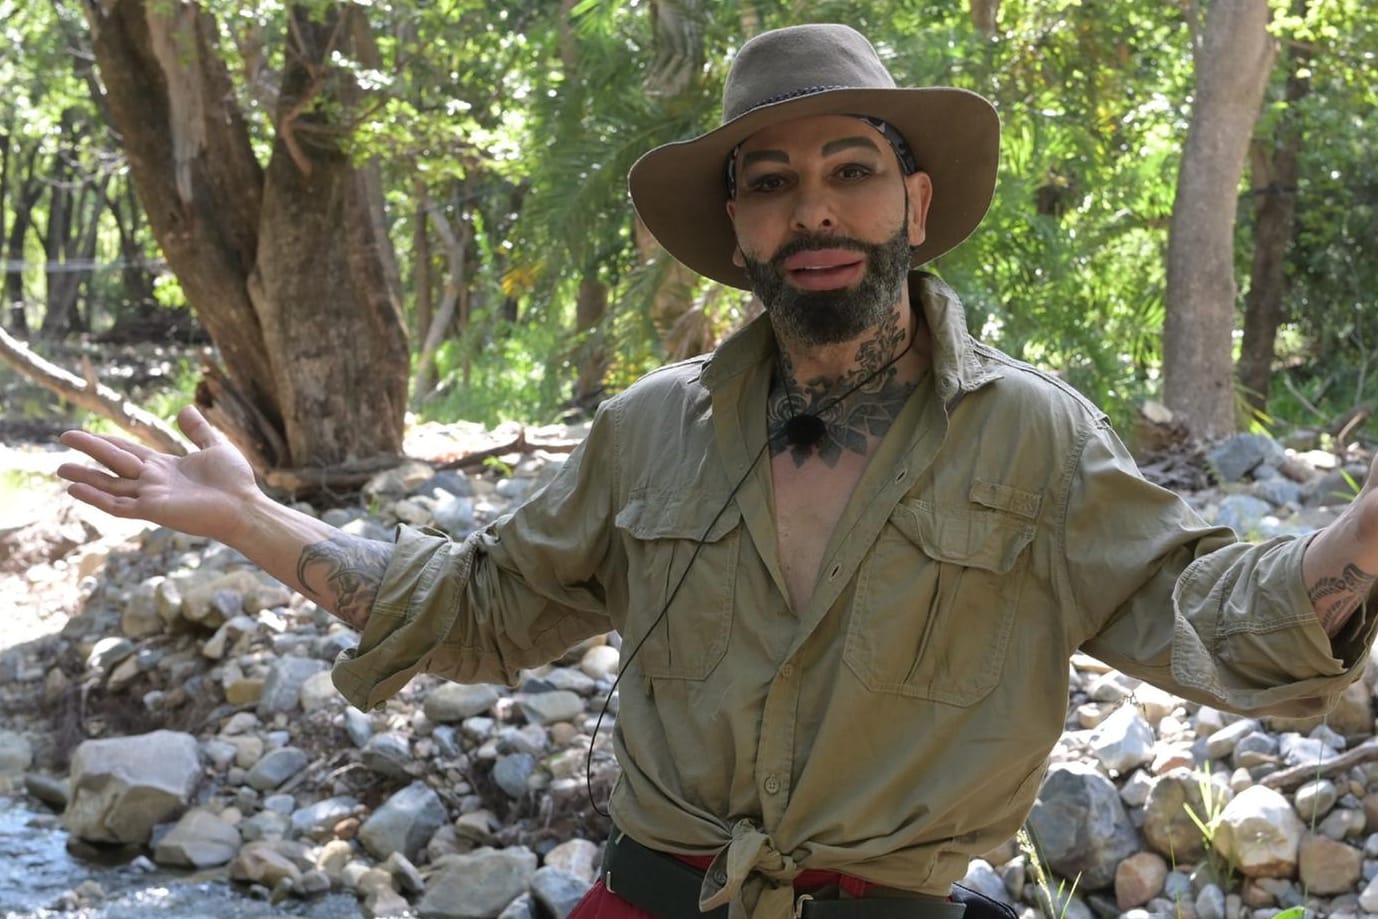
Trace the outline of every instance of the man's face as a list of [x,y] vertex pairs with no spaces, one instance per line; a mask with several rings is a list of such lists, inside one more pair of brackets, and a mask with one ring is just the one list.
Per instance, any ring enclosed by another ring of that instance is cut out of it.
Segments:
[[876,325],[901,298],[910,264],[910,247],[922,242],[931,186],[925,173],[904,177],[895,154],[881,135],[860,119],[844,116],[817,116],[780,124],[757,133],[742,144],[736,164],[737,197],[726,204],[738,238],[734,261],[742,266],[780,333],[808,346],[850,341]]

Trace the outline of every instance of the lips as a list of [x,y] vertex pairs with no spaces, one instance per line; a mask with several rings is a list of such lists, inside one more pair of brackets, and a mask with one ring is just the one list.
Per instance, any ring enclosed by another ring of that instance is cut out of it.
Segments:
[[831,289],[848,285],[860,278],[865,264],[864,256],[851,249],[821,249],[797,253],[785,259],[783,266],[786,274],[792,283],[801,288],[811,290]]

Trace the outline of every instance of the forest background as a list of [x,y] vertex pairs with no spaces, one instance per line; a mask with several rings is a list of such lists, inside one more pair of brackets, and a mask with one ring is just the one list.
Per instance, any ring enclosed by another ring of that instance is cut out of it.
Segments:
[[[252,0],[0,0],[0,358],[30,375],[40,355],[70,364],[101,341],[193,339],[214,346],[175,373],[186,399],[194,398],[263,471],[286,483],[395,458],[407,419],[545,421],[590,408],[652,367],[706,350],[754,314],[750,296],[697,278],[664,254],[637,221],[624,189],[628,167],[645,150],[713,128],[731,53],[759,30],[809,21],[848,22],[873,39],[901,85],[955,84],[994,101],[1004,126],[1000,182],[990,216],[969,241],[931,266],[962,294],[974,333],[1015,356],[1056,373],[1126,423],[1149,398],[1165,402],[1187,435],[1212,439],[1244,426],[1348,429],[1378,402],[1378,12],[1368,0],[864,0],[535,0],[408,3]],[[91,373],[60,385],[95,391]]]

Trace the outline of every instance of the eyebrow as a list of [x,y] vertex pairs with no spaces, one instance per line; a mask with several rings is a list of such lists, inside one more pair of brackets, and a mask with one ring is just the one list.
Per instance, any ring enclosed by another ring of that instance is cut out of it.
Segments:
[[[880,152],[878,145],[869,138],[862,136],[851,136],[830,141],[822,145],[821,156],[828,157],[848,149],[857,148],[868,149],[876,153]],[[743,153],[742,166],[745,167],[757,162],[775,162],[787,164],[791,161],[788,154],[781,150],[766,149]]]

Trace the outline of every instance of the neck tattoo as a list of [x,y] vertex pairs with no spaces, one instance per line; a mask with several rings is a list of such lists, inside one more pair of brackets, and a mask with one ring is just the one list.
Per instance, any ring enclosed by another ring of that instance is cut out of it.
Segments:
[[[800,385],[802,405],[797,405],[787,368],[788,360],[782,353],[781,384],[770,400],[768,414],[771,453],[776,456],[788,448],[797,467],[816,454],[827,466],[834,466],[845,451],[865,455],[870,437],[883,435],[917,384],[897,383],[894,367],[912,348],[918,332],[917,314],[912,333],[902,349],[894,350],[903,336],[896,313],[882,325],[875,337],[863,343],[858,350],[857,366],[838,380],[814,379]],[[828,397],[829,392],[845,387],[840,394]],[[865,390],[861,399],[850,398]]]

